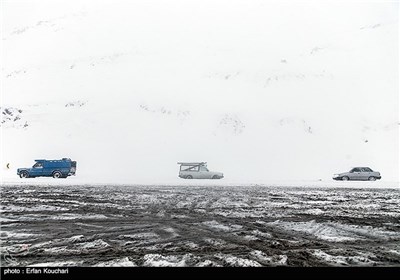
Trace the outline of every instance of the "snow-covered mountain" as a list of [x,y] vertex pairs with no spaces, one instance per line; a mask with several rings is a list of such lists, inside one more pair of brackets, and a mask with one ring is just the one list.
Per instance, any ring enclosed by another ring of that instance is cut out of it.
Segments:
[[[210,169],[224,172],[226,180],[248,181],[291,180],[331,180],[332,174],[346,171],[353,166],[368,166],[381,172],[384,180],[399,181],[399,158],[398,3],[312,1],[308,2],[228,1],[168,1],[2,1],[1,146],[1,170],[3,178],[16,177],[16,167],[31,166],[36,158],[71,158],[78,161],[78,176],[89,180],[133,183],[177,180],[178,161],[208,161]],[[11,169],[4,168],[9,162]]]

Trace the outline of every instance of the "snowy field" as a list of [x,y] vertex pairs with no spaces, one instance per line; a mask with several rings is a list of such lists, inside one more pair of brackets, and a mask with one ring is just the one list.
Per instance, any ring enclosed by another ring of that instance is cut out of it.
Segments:
[[183,180],[182,185],[169,185],[147,186],[72,184],[66,180],[61,184],[45,184],[27,180],[23,183],[4,183],[1,189],[1,266],[322,266],[400,266],[400,189],[398,184],[385,184],[381,182],[348,182],[318,183],[306,185],[241,185],[216,183],[208,185]]

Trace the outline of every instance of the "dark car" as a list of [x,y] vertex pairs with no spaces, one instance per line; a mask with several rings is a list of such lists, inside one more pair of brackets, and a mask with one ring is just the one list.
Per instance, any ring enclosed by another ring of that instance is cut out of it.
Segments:
[[365,180],[374,181],[378,179],[381,179],[381,175],[380,172],[374,171],[371,168],[367,167],[354,167],[348,172],[338,174],[334,174],[333,179],[336,180],[344,180],[342,181],[351,180]]

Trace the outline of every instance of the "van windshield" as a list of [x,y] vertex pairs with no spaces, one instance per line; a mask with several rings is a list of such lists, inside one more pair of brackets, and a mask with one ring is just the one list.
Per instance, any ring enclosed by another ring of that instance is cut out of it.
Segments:
[[207,171],[208,172],[209,171],[205,166],[201,166],[200,169],[200,171]]
[[42,163],[37,162],[37,164],[36,162],[33,166],[33,168],[42,168],[43,167]]

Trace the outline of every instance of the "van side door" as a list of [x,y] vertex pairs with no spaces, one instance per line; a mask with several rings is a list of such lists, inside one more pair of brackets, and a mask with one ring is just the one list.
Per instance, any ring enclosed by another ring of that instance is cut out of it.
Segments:
[[32,167],[29,172],[31,177],[36,176],[34,177],[39,176],[43,176],[43,163],[41,162],[36,162]]
[[211,174],[207,168],[208,167],[202,166],[200,166],[199,174],[199,178],[202,179],[211,179],[210,173]]
[[185,166],[181,167],[181,174],[186,177],[187,176],[191,175],[193,179],[198,179],[199,177],[199,167],[198,165],[195,165],[191,166]]
[[50,161],[46,161],[44,162],[43,163],[43,176],[51,176],[53,171],[53,163]]

